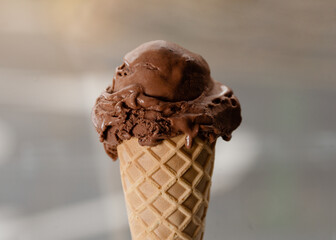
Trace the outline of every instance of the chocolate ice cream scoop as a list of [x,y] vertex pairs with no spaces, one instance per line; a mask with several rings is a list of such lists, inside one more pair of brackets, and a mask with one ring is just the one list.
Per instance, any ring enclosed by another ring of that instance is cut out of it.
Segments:
[[106,151],[113,159],[117,159],[117,146],[124,140],[136,137],[141,145],[153,146],[166,139],[185,133],[186,137],[186,146],[190,148],[192,144],[192,140],[197,136],[207,140],[212,144],[220,135],[225,140],[230,140],[232,131],[236,129],[241,123],[241,111],[239,101],[233,94],[232,90],[211,78],[208,63],[199,55],[191,52],[174,43],[160,40],[145,43],[124,56],[124,63],[116,69],[112,85],[108,87],[97,100],[92,113],[92,119],[103,143]]
[[114,78],[114,85],[112,91],[118,91],[131,85],[138,84],[143,87],[144,94],[167,101],[183,101],[192,100],[200,96],[202,92],[212,84],[210,77],[210,71],[207,62],[199,55],[193,53],[183,48],[176,44],[163,41],[152,41],[144,44],[127,54],[124,58],[124,62],[121,66],[117,68]]

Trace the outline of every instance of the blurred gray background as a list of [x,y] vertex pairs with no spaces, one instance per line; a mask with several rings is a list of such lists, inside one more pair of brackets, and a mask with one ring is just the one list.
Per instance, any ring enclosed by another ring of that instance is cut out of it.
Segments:
[[123,55],[145,41],[160,39],[170,40],[204,56],[211,67],[213,77],[233,88],[242,105],[243,122],[229,143],[218,141],[211,202],[207,219],[205,240],[336,240],[336,4],[335,0],[285,0],[281,1],[265,0],[154,1],[102,0],[0,0],[0,240],[130,240],[119,172],[119,163],[111,161],[104,152],[90,119],[90,112],[96,98],[111,82],[115,67],[121,64]]

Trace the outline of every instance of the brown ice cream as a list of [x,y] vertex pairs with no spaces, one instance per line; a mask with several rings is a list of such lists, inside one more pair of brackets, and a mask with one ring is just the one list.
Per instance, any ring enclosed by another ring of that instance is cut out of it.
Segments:
[[186,133],[186,147],[190,149],[193,141],[197,136],[212,143],[220,136],[225,140],[230,140],[232,131],[236,129],[241,122],[241,111],[239,101],[233,94],[232,90],[211,78],[208,63],[199,55],[191,52],[176,44],[164,41],[153,41],[144,44],[124,56],[124,63],[116,69],[112,84],[97,100],[92,113],[92,119],[107,152],[112,159],[118,159],[117,146],[123,141],[134,137],[138,139],[140,145],[154,146],[163,140]]

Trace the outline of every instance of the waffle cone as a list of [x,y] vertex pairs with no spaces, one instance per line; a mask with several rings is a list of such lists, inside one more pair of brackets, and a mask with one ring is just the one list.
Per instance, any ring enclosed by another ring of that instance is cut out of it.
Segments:
[[128,219],[133,240],[164,240],[168,239],[191,240],[199,240],[203,239],[205,220],[209,199],[211,180],[214,162],[214,150],[215,144],[209,144],[198,138],[195,139],[191,149],[185,148],[185,135],[181,135],[174,138],[169,139],[154,147],[140,146],[135,138],[125,141],[118,146],[118,153],[120,160],[120,168],[122,181],[128,214]]

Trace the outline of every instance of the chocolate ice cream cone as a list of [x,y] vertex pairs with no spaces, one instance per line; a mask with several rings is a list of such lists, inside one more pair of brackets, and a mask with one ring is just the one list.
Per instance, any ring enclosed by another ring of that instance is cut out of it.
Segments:
[[140,146],[136,138],[125,141],[117,147],[120,163],[121,176],[128,213],[129,224],[133,240],[164,240],[169,239],[192,240],[202,240],[204,232],[206,215],[208,206],[210,193],[211,179],[214,163],[214,153],[215,143],[211,144],[196,137],[190,150],[185,147],[185,139],[186,135],[179,136],[165,140],[160,144],[153,147],[147,146]]
[[92,112],[92,119],[107,154],[115,160],[119,157],[122,180],[128,213],[129,223],[133,240],[164,240],[168,239],[201,240],[204,234],[205,218],[208,206],[212,173],[213,169],[215,140],[220,137],[227,141],[231,139],[232,133],[241,123],[241,110],[239,101],[230,88],[211,78],[209,65],[203,57],[176,44],[162,40],[146,42],[125,55],[123,62],[116,70],[111,85],[98,97]]

